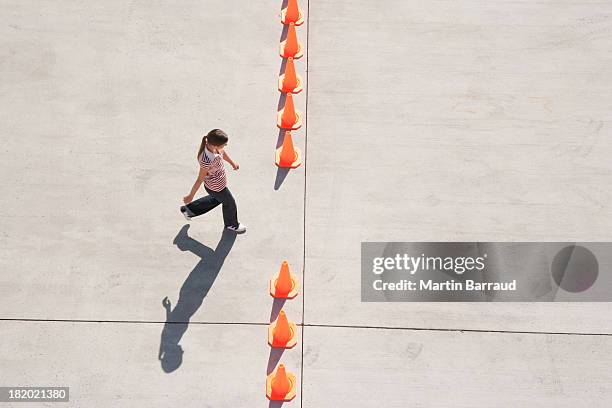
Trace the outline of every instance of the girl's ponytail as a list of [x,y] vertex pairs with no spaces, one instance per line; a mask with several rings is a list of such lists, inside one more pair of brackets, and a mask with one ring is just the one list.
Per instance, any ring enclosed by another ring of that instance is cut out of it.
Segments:
[[199,161],[201,153],[203,152],[207,142],[207,135],[205,135],[204,137],[203,135],[202,141],[200,147],[198,151],[197,158]]

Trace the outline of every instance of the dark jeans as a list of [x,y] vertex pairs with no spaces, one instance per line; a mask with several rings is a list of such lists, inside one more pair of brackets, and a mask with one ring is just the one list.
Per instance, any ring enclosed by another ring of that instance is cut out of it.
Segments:
[[222,191],[216,192],[204,187],[209,194],[194,201],[193,201],[185,206],[190,212],[192,217],[204,214],[215,208],[221,203],[225,227],[231,226],[234,227],[238,227],[237,209],[235,201],[229,189],[226,186]]

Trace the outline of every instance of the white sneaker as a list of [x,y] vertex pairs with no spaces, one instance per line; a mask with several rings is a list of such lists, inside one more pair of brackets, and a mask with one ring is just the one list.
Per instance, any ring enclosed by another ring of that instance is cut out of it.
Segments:
[[190,221],[191,219],[191,218],[188,214],[188,210],[185,206],[181,206],[180,210],[183,215],[184,216],[186,220]]
[[226,228],[237,233],[242,233],[246,232],[247,227],[244,225],[239,223],[238,227],[229,226],[227,227]]

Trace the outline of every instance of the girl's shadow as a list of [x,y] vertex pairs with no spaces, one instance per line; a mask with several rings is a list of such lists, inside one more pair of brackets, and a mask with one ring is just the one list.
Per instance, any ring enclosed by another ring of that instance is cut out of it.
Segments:
[[190,319],[200,307],[219,273],[226,257],[229,253],[236,239],[236,233],[224,229],[215,251],[187,235],[189,225],[185,224],[179,231],[173,242],[181,251],[189,251],[201,258],[183,284],[180,290],[179,298],[173,310],[170,301],[166,296],[161,303],[166,310],[166,321],[162,332],[158,357],[164,372],[169,373],[177,369],[182,363],[183,350],[179,343],[188,327]]

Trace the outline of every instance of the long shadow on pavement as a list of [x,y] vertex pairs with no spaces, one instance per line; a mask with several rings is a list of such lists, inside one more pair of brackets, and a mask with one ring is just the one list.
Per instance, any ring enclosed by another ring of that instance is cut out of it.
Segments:
[[236,233],[224,229],[219,242],[214,250],[187,235],[189,225],[185,224],[175,238],[173,243],[182,251],[190,251],[201,259],[190,273],[180,289],[179,298],[173,310],[170,301],[167,297],[161,302],[166,310],[166,321],[161,335],[160,348],[158,357],[161,362],[162,369],[167,373],[175,371],[182,364],[183,351],[179,343],[188,327],[190,319],[200,307],[219,273],[227,256],[232,248],[236,239]]

